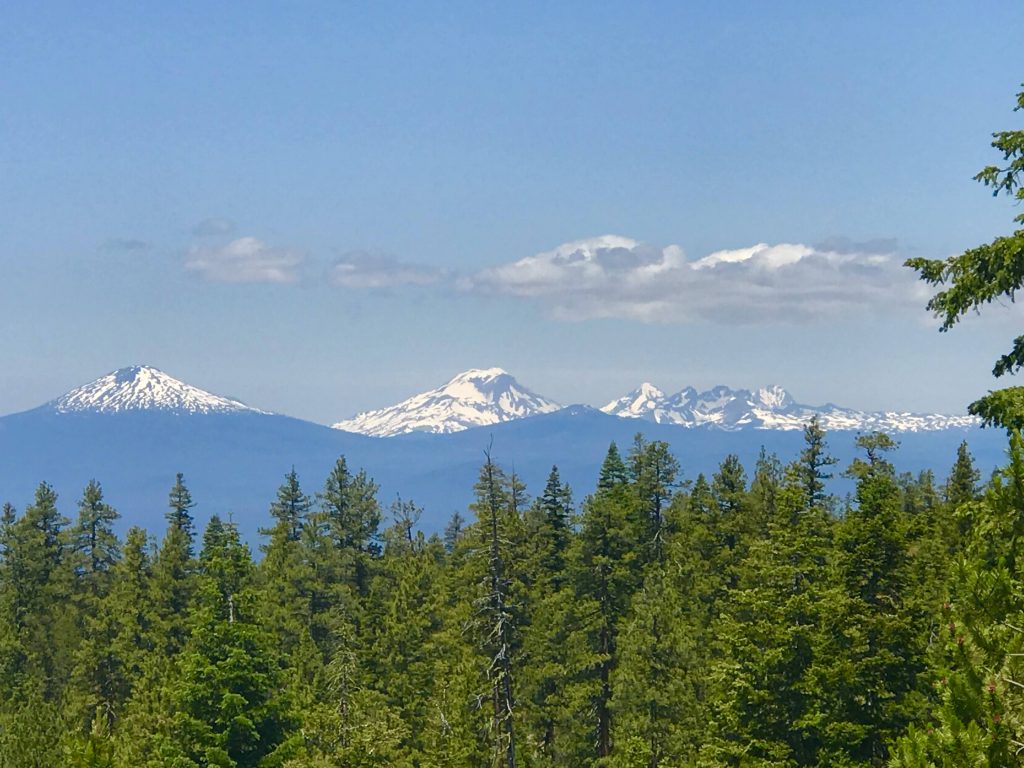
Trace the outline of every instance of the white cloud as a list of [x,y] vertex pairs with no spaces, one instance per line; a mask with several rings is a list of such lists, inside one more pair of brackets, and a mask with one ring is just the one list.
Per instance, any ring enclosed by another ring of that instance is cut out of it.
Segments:
[[799,322],[851,312],[907,306],[920,301],[920,291],[911,273],[899,266],[891,240],[858,245],[845,241],[813,246],[796,243],[758,244],[747,248],[719,251],[695,260],[688,259],[680,246],[656,247],[619,236],[608,235],[564,244],[552,250],[481,271],[459,282],[465,290],[530,298],[542,303],[558,319],[628,318],[648,322],[685,322],[708,321],[724,323]]
[[339,258],[332,266],[329,274],[331,282],[338,287],[353,289],[388,289],[408,285],[425,285],[437,282],[444,275],[438,270],[427,266],[404,263],[388,255],[358,251],[348,253]]
[[242,237],[221,246],[213,247],[194,246],[188,253],[185,263],[185,269],[196,273],[206,280],[218,282],[246,282],[289,283],[297,280],[299,269],[305,260],[305,255],[299,251],[272,247],[254,237]]

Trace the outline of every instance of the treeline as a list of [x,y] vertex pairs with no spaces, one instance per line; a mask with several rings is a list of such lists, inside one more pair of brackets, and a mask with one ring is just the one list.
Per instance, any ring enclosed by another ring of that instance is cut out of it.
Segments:
[[[578,505],[556,470],[532,500],[520,479],[485,457],[468,517],[454,515],[442,536],[425,536],[416,526],[419,510],[413,502],[396,500],[386,529],[374,481],[339,460],[319,491],[310,494],[291,471],[272,504],[257,558],[230,521],[213,516],[201,534],[194,529],[192,498],[180,474],[170,493],[166,531],[159,543],[138,527],[116,536],[117,514],[94,481],[83,491],[73,523],[61,514],[53,489],[43,483],[21,514],[7,504],[0,519],[0,766],[281,766],[310,768],[380,766],[909,766],[1019,765],[1023,739],[1024,559],[1016,556],[1024,529],[1024,447],[1015,436],[1009,465],[983,486],[964,444],[947,478],[898,473],[889,459],[894,442],[882,433],[858,438],[862,455],[847,468],[835,467],[819,425],[811,423],[802,453],[790,465],[763,453],[750,471],[729,455],[713,475],[686,482],[667,445],[638,438],[624,455],[611,445],[593,493]],[[843,500],[828,494],[828,479],[841,470],[856,481],[856,492]]]

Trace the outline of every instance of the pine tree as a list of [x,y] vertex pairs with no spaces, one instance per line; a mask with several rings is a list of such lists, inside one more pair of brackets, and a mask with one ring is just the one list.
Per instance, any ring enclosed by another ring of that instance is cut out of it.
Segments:
[[924,650],[921,626],[927,618],[911,600],[913,582],[907,545],[908,525],[895,472],[885,455],[897,445],[883,432],[857,437],[857,443],[866,456],[854,460],[847,473],[857,481],[856,505],[848,510],[837,532],[837,576],[846,601],[843,611],[843,626],[836,634],[839,651],[822,668],[822,688],[831,691],[835,709],[827,714],[831,721],[831,755],[843,754],[866,765],[883,765],[888,757],[888,744],[908,726],[925,705],[923,692]]
[[450,554],[454,551],[459,541],[463,535],[466,525],[466,519],[457,509],[452,515],[445,528],[443,539],[446,551]]
[[3,593],[4,622],[8,627],[7,639],[0,651],[0,677],[6,690],[15,691],[24,686],[33,686],[48,701],[57,699],[70,673],[71,662],[78,639],[77,612],[67,609],[72,595],[72,570],[68,567],[64,531],[68,521],[58,512],[56,492],[43,482],[37,487],[33,502],[11,526],[7,552],[0,575],[0,589]]
[[201,765],[258,766],[283,742],[288,725],[286,704],[279,695],[280,672],[272,638],[260,627],[255,608],[254,571],[248,549],[241,542],[236,528],[214,516],[207,525],[200,554],[196,605],[192,635],[181,656],[181,680],[174,692],[176,715],[172,739],[179,758]]
[[9,502],[5,502],[0,513],[0,563],[6,560],[10,550],[12,537],[14,532],[14,527],[17,517],[16,508]]
[[598,764],[610,757],[613,747],[612,716],[612,681],[617,659],[616,648],[619,626],[628,609],[630,597],[637,587],[639,561],[635,536],[636,498],[628,484],[628,475],[614,442],[609,449],[601,469],[597,492],[584,503],[580,529],[571,566],[575,599],[568,622],[577,629],[567,638],[568,652],[567,666],[572,679],[567,695],[576,720],[589,726],[572,748],[570,759],[586,765],[596,758]]
[[264,557],[259,568],[263,595],[259,603],[263,621],[285,654],[291,654],[306,635],[314,635],[312,603],[314,575],[303,537],[313,502],[302,490],[297,473],[293,468],[285,477],[270,508],[270,514],[275,522],[272,527],[261,529],[260,533],[270,539],[263,547]]
[[184,475],[179,472],[176,476],[175,483],[169,494],[169,511],[165,516],[171,529],[177,530],[183,533],[189,542],[188,554],[191,559],[194,553],[191,548],[195,532],[191,509],[195,506],[190,492],[184,482]]
[[[439,601],[453,589],[441,585],[443,556],[441,547],[420,540],[411,530],[407,518],[395,522],[384,534],[385,548],[379,568],[372,582],[368,598],[365,636],[368,643],[362,661],[366,685],[380,694],[386,707],[398,712],[410,735],[406,743],[406,754],[420,755],[436,733],[431,722],[438,702],[434,696],[435,686],[451,678],[450,671],[439,672],[438,667],[450,663],[456,653],[468,654],[472,651],[461,624],[454,630],[459,640],[439,649],[434,643],[440,620]],[[402,502],[407,508],[420,509],[410,502]],[[461,706],[468,707],[468,692],[466,700],[458,702]]]
[[191,512],[194,505],[191,495],[185,484],[183,475],[179,472],[169,495],[169,509],[165,516],[169,524],[153,565],[153,586],[152,595],[157,619],[156,634],[166,656],[171,657],[181,649],[189,635],[186,617],[195,586],[194,535],[194,524]]
[[939,701],[928,720],[919,720],[899,742],[892,764],[897,768],[924,768],[932,766],[979,765],[998,767],[1021,765],[1020,746],[1024,741],[1024,683],[1024,630],[1024,604],[1019,553],[1024,536],[1024,442],[1018,432],[1011,435],[1009,465],[996,474],[981,500],[961,505],[961,511],[972,519],[964,554],[955,565],[951,602],[944,603],[941,611],[940,652],[934,660],[932,670]]
[[77,521],[70,533],[72,559],[85,591],[95,598],[102,598],[106,591],[109,573],[120,556],[120,544],[113,530],[113,524],[120,516],[116,510],[104,501],[101,485],[93,479],[88,484],[79,503],[79,512]]
[[481,627],[481,650],[488,662],[488,674],[492,712],[491,728],[494,754],[493,764],[515,768],[517,756],[515,738],[516,701],[514,694],[513,665],[515,618],[511,606],[511,589],[510,564],[508,555],[510,524],[518,523],[518,498],[523,489],[514,476],[507,479],[494,463],[488,450],[476,487],[477,499],[473,506],[484,538],[479,551],[486,564],[481,582],[481,595],[478,601]]
[[565,615],[571,595],[566,588],[566,569],[572,537],[572,520],[574,509],[571,489],[562,481],[557,467],[553,466],[543,490],[525,513],[525,551],[522,568],[524,585],[520,621],[523,637],[523,661],[518,679],[527,736],[522,742],[531,762],[540,765],[559,765],[556,733],[563,718],[564,648],[566,637]]
[[705,736],[705,723],[701,690],[705,671],[703,654],[698,646],[704,618],[696,600],[680,588],[688,585],[679,577],[685,566],[679,560],[688,558],[691,553],[677,550],[674,542],[668,541],[666,559],[652,564],[641,588],[633,598],[629,616],[621,623],[617,649],[617,662],[612,679],[614,694],[612,705],[616,720],[616,732],[620,734],[615,747],[616,765],[633,765],[654,768],[688,764],[696,755],[696,747]]
[[980,473],[975,466],[966,441],[962,441],[958,448],[956,462],[951,470],[943,489],[945,500],[955,508],[976,499],[978,493],[977,488],[980,477]]
[[[776,499],[774,515],[768,520],[768,536],[751,542],[747,556],[737,567],[737,578],[713,627],[716,649],[712,672],[712,726],[701,757],[710,764],[783,766],[831,764],[819,752],[822,744],[819,708],[830,692],[816,690],[815,664],[822,655],[827,659],[830,616],[837,602],[829,583],[830,519],[822,506],[824,495],[813,497],[807,493],[805,465],[801,461],[790,466]],[[817,499],[814,507],[805,507],[813,499]]]
[[815,414],[804,428],[804,438],[805,446],[800,455],[798,471],[805,498],[805,509],[827,508],[828,497],[826,481],[832,478],[832,473],[827,470],[839,461],[828,454],[824,429],[821,427],[819,417]]
[[669,445],[662,441],[646,442],[641,434],[637,434],[629,459],[633,491],[637,498],[638,527],[637,534],[646,547],[645,560],[661,560],[665,538],[667,534],[665,513],[676,487],[680,467],[678,461],[672,454]]
[[102,735],[109,734],[113,722],[115,702],[121,682],[119,664],[113,645],[116,628],[113,618],[105,609],[105,600],[110,589],[115,568],[121,556],[120,542],[111,526],[120,516],[103,498],[101,487],[96,481],[90,481],[83,492],[77,521],[70,531],[70,556],[75,578],[74,596],[80,619],[81,644],[76,649],[72,683],[73,695],[66,695],[66,709],[70,711],[72,719],[80,723],[85,745],[94,754],[100,747]]

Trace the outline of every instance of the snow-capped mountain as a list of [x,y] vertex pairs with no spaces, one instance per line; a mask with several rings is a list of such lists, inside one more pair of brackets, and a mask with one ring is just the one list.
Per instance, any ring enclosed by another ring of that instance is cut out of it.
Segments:
[[720,385],[701,393],[690,386],[672,395],[667,395],[651,383],[644,383],[632,392],[605,405],[601,410],[611,415],[628,418],[637,418],[661,424],[674,424],[686,427],[708,426],[731,431],[747,428],[781,430],[799,430],[816,414],[825,430],[850,430],[900,432],[929,431],[976,426],[979,422],[974,417],[963,415],[920,414],[900,412],[884,412],[874,413],[839,407],[831,403],[823,406],[810,406],[798,403],[783,387],[775,385],[752,390],[728,388]]
[[382,437],[414,432],[441,433],[452,433],[479,426],[490,425],[559,410],[560,405],[531,391],[518,383],[514,377],[499,367],[486,369],[472,369],[459,374],[441,387],[415,396],[390,407],[358,414],[352,418],[332,425],[336,429]]
[[187,414],[238,413],[264,413],[236,400],[216,395],[182,382],[155,368],[147,366],[130,366],[111,372],[48,403],[43,407],[58,413],[86,412],[107,414],[134,411],[157,411]]

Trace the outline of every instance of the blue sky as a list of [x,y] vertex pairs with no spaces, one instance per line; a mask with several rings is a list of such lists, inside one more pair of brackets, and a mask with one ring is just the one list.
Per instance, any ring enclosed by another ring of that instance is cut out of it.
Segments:
[[994,384],[988,370],[1018,329],[1021,315],[1001,307],[940,335],[923,310],[924,295],[899,263],[909,255],[946,256],[1010,230],[1014,209],[970,180],[993,159],[989,134],[1022,123],[1010,109],[1024,71],[1015,71],[1024,6],[1017,2],[711,3],[461,3],[357,4],[10,3],[0,7],[0,359],[0,413],[28,408],[116,367],[143,362],[210,390],[313,420],[333,421],[436,385],[464,368],[500,365],[549,398],[602,404],[646,379],[662,387],[783,384],[802,402],[833,401],[856,407],[957,411]]

